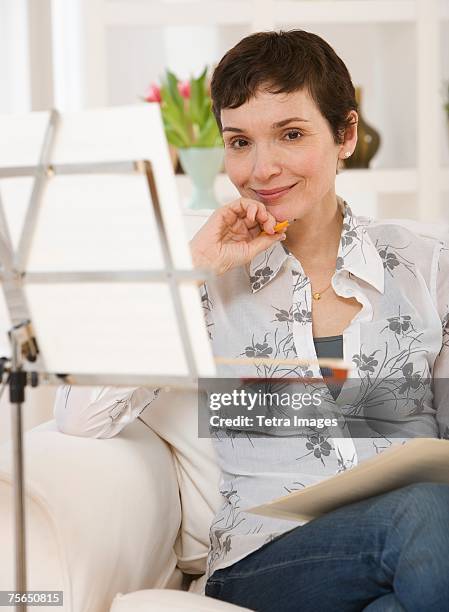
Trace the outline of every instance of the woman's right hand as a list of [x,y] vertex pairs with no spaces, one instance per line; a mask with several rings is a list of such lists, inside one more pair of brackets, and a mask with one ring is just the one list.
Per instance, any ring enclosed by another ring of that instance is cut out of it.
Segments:
[[285,238],[285,233],[275,233],[273,228],[279,221],[268,211],[263,203],[247,198],[241,198],[217,209],[191,240],[190,244],[194,267],[210,270],[219,275],[235,267],[243,265],[250,261],[259,253],[269,248],[272,244]]

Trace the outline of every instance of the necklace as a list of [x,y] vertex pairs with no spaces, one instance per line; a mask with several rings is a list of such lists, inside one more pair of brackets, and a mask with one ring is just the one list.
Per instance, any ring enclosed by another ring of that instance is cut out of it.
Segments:
[[319,292],[314,292],[312,288],[312,298],[315,300],[320,300],[323,294],[331,287],[331,283],[329,283],[329,285],[323,290]]

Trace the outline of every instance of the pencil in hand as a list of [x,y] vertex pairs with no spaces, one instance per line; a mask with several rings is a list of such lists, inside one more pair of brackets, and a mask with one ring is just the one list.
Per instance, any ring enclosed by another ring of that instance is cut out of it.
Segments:
[[[288,227],[290,223],[288,220],[284,220],[286,221],[280,222],[273,227],[275,233],[280,233],[285,231]],[[260,232],[265,235],[268,234],[264,231]]]

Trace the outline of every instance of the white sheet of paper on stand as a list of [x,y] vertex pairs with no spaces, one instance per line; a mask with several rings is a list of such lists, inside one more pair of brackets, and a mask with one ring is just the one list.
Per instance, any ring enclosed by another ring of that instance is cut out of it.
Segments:
[[[186,357],[179,332],[179,322],[168,286],[158,282],[121,282],[35,283],[25,278],[25,293],[38,342],[48,371],[84,374],[108,374],[166,376],[184,376],[188,374]],[[25,271],[29,273],[77,272],[150,271],[163,270],[164,262],[148,185],[143,174],[98,172],[94,174],[72,175],[56,175],[47,181]],[[192,270],[192,264],[183,223],[176,184],[158,105],[142,105],[90,110],[59,115],[50,161],[51,165],[147,160],[151,162],[174,267],[179,270]],[[28,166],[38,163],[50,113],[31,113],[19,116],[0,116],[0,129],[7,137],[0,146],[0,167]],[[215,368],[202,312],[199,292],[195,282],[183,282],[179,289],[196,367],[199,376],[214,376]],[[14,246],[16,246],[23,222],[25,205],[30,193],[30,178],[0,179],[0,192]]]

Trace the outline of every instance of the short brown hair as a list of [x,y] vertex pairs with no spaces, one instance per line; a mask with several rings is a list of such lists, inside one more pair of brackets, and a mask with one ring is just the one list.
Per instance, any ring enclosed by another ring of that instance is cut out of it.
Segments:
[[260,89],[274,94],[294,92],[303,89],[307,90],[330,126],[336,143],[341,143],[345,130],[350,123],[347,116],[351,110],[357,110],[354,87],[349,73],[344,63],[327,42],[317,35],[300,29],[286,31],[272,31],[255,33],[244,38],[225,54],[215,69],[211,81],[212,108],[220,130],[222,132],[221,113],[222,108],[237,108],[253,97]]

